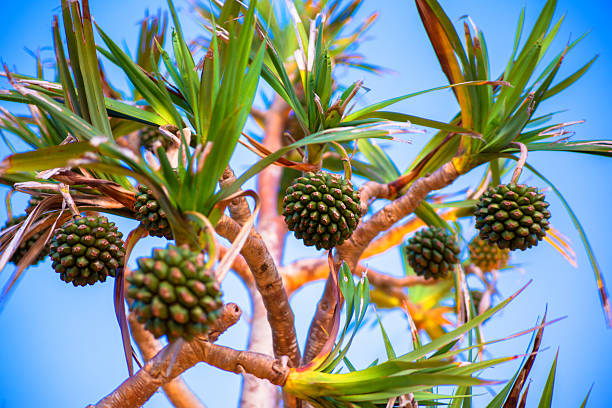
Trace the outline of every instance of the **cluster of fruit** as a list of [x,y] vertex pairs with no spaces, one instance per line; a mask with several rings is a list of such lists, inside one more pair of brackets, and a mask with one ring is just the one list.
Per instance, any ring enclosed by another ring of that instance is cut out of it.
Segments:
[[[217,316],[222,305],[219,285],[212,271],[206,267],[201,253],[192,251],[187,247],[170,245],[166,250],[156,249],[151,257],[138,259],[138,269],[127,275],[129,304],[140,322],[157,337],[167,335],[170,340],[181,337],[188,339],[205,333]],[[475,209],[476,227],[481,233],[469,244],[470,260],[485,272],[507,266],[510,250],[525,249],[536,245],[545,236],[550,216],[544,196],[534,188],[522,185],[508,184],[490,188],[480,199]],[[351,237],[361,218],[361,203],[359,194],[350,181],[337,175],[321,171],[317,173],[309,172],[297,178],[287,190],[283,202],[283,215],[289,229],[308,246],[314,246],[318,249],[332,249]],[[102,215],[75,216],[56,229],[52,242],[40,254],[34,262],[40,262],[48,253],[53,261],[53,267],[63,280],[79,287],[105,281],[108,276],[114,277],[125,261],[124,242],[115,224]],[[441,227],[428,227],[416,232],[405,245],[408,262],[416,274],[426,278],[438,279],[446,277],[459,261],[460,248],[456,236]],[[174,239],[165,213],[149,188],[139,185],[133,212],[143,228],[153,236]],[[11,259],[16,265],[43,234],[37,233],[28,236],[17,249]],[[26,216],[10,219],[7,228],[20,223]],[[41,200],[35,197],[31,201],[28,213]]]
[[[169,245],[165,250],[159,249],[154,251],[152,257],[139,258],[138,268],[125,276],[128,283],[127,296],[131,308],[140,322],[157,337],[165,335],[171,340],[181,337],[190,340],[193,336],[206,334],[211,324],[218,316],[222,306],[220,287],[211,269],[205,267],[204,255],[185,246],[180,247]],[[123,236],[114,223],[103,216],[90,214],[71,218],[55,230],[53,238],[32,264],[37,263],[49,255],[54,269],[63,281],[70,282],[75,286],[84,286],[106,281],[108,276],[115,277],[118,269],[124,267],[125,257]],[[150,235],[172,239],[173,235],[165,213],[149,188],[139,185],[135,198],[134,212],[141,225]],[[26,253],[37,243],[43,232],[28,235],[11,257],[11,262],[18,264]],[[18,224],[26,219],[26,215],[10,219],[5,229]],[[41,200],[34,195],[25,213],[29,213]]]
[[[510,250],[531,248],[543,239],[549,226],[550,213],[547,209],[548,204],[536,188],[523,185],[507,184],[491,188],[482,195],[475,209],[476,226],[480,234],[469,244],[470,260],[485,272],[506,267]],[[289,230],[294,231],[296,238],[302,239],[305,245],[328,249],[340,245],[351,236],[358,224],[361,214],[359,194],[350,181],[325,172],[307,174],[296,179],[286,192],[283,203],[283,214]],[[460,249],[457,237],[441,227],[429,227],[416,232],[405,245],[408,262],[417,275],[437,279],[445,277],[459,260]]]

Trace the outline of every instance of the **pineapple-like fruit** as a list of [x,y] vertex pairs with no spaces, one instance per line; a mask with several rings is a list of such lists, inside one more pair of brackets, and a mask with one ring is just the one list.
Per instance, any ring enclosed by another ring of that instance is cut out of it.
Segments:
[[156,249],[151,257],[138,259],[138,269],[127,276],[128,288],[127,296],[132,301],[130,308],[136,315],[137,319],[157,338],[166,335],[170,341],[180,338],[191,340],[193,336],[206,334],[211,324],[218,318],[222,304],[220,287],[212,270],[206,268],[203,255],[199,252],[194,252],[187,246],[168,245],[167,249]]
[[53,268],[59,273],[62,280],[66,282],[72,282],[74,286],[92,285],[99,281],[104,282],[108,276],[115,277],[117,268],[123,265],[125,254],[123,248],[122,233],[118,231],[114,222],[109,222],[105,216],[80,216],[69,220],[55,231],[55,235],[50,245],[51,258],[53,262]]
[[476,219],[476,227],[479,231],[480,238],[503,249],[515,250],[519,249],[524,250],[538,244],[544,237],[549,226],[548,220],[551,215],[548,209],[549,204],[544,200],[545,196],[534,187],[524,185],[508,184],[489,188],[482,196],[477,204],[475,213]]
[[499,249],[496,244],[491,244],[477,236],[469,243],[469,252],[472,263],[478,267],[484,272],[490,272],[494,270],[499,270],[504,268],[508,265],[509,257],[509,249]]
[[138,186],[138,192],[136,195],[136,200],[134,205],[134,209],[136,213],[136,217],[144,228],[148,231],[151,236],[164,237],[169,240],[173,239],[172,231],[167,219],[165,211],[161,207],[159,203],[155,198],[151,190],[142,184]]
[[350,180],[344,179],[337,175],[325,172],[309,172],[295,180],[291,186],[287,188],[283,203],[283,214],[289,230],[294,231],[296,238],[302,239],[306,246],[315,246],[319,249],[330,249],[341,244],[350,237],[357,226],[361,215],[359,192],[354,189]]
[[460,252],[460,248],[454,235],[442,228],[433,226],[417,231],[412,238],[410,238],[406,247],[408,263],[414,270],[417,275],[423,276],[427,279],[431,278],[438,279],[446,277],[455,264],[459,262],[458,256]]

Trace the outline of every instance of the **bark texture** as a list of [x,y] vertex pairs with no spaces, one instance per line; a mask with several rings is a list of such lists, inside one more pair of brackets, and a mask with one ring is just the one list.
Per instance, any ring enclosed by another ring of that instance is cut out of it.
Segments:
[[[258,361],[259,355],[239,355],[235,353],[245,353],[212,344],[218,337],[222,333],[239,320],[242,310],[235,304],[231,303],[225,305],[221,315],[211,328],[206,336],[187,342],[180,340],[163,348],[152,358],[146,362],[145,366],[118,386],[114,391],[94,405],[90,405],[87,407],[102,408],[125,408],[140,407],[154,394],[159,387],[168,383],[199,362],[203,361],[222,369],[236,372],[238,366],[243,367],[245,372],[255,372],[259,374],[266,374],[262,370],[271,364],[268,359],[264,362]],[[278,381],[278,375],[275,371],[267,374],[273,380]]]
[[390,228],[398,221],[404,217],[414,212],[416,208],[426,197],[429,193],[443,188],[451,184],[459,175],[453,163],[449,161],[431,175],[417,179],[410,187],[407,192],[384,207],[365,222],[359,225],[351,237],[342,245],[336,249],[336,260],[347,262],[351,269],[356,265],[359,258],[369,243],[380,233]]
[[[257,190],[261,199],[261,209],[258,222],[258,229],[265,241],[274,260],[280,265],[282,254],[287,228],[283,218],[278,211],[279,206],[278,199],[282,174],[282,167],[271,165],[260,172],[257,179]],[[281,98],[277,96],[265,116],[263,145],[272,152],[282,148],[282,135],[286,128],[290,109],[287,103]]]
[[[267,319],[266,309],[261,296],[255,284],[254,278],[249,266],[240,254],[232,268],[240,275],[250,294],[252,312],[248,345],[248,351],[273,355],[272,332]],[[244,373],[240,402],[240,408],[272,408],[277,405],[278,391],[276,386],[251,374]],[[242,226],[251,214],[246,198],[240,197],[231,201],[228,207],[232,219]],[[225,171],[220,183],[222,188],[236,181],[233,171],[228,167]]]
[[[280,265],[282,260],[285,238],[288,231],[283,217],[279,215],[279,202],[280,184],[282,176],[282,167],[272,165],[267,167],[259,173],[257,180],[257,187],[261,200],[261,207],[257,227],[275,265]],[[269,290],[261,287],[256,279],[263,303],[268,311],[268,320],[272,328],[272,335],[274,354],[277,357],[287,356],[289,366],[296,367],[300,364],[300,354],[295,331],[293,312],[289,304],[288,296],[283,286],[282,277],[279,281],[275,278],[271,292],[281,295],[277,300],[281,303],[282,315],[270,315],[268,298],[262,290]],[[287,103],[280,97],[276,96],[270,108],[266,113],[264,124],[264,134],[263,145],[272,152],[282,148],[282,137],[287,125],[290,109]],[[280,318],[286,320],[284,329],[290,331],[290,337],[284,338],[273,325],[282,325],[281,321],[273,323],[271,318]],[[285,407],[291,408],[297,405],[294,397],[284,395]],[[277,269],[276,275],[280,276]]]
[[[184,381],[179,377],[177,377],[162,385],[163,390],[170,403],[176,408],[205,408],[205,406],[197,397]],[[142,324],[138,322],[134,314],[131,312],[128,316],[128,322],[130,327],[130,331],[145,361],[151,360],[163,347],[162,345],[150,332],[146,330]]]
[[[288,296],[284,288],[282,279],[275,262],[260,234],[252,230],[243,247],[241,253],[249,266],[255,279],[256,285],[261,295],[267,311],[268,321],[272,329],[274,352],[277,357],[288,356],[291,364],[296,364],[296,359],[299,363],[299,352],[294,324],[294,316],[289,304]],[[231,241],[239,234],[240,226],[230,218],[224,216],[216,226],[217,233]]]
[[332,327],[334,307],[337,302],[336,293],[334,289],[331,274],[329,274],[322,296],[317,305],[316,311],[310,326],[304,352],[302,359],[302,364],[306,364],[313,360],[323,347],[326,342]]

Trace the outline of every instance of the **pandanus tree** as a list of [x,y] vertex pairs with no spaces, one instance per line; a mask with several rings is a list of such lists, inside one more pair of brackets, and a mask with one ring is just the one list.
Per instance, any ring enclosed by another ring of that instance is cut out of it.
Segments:
[[[32,196],[23,216],[8,207],[9,221],[0,236],[0,267],[7,275],[9,262],[15,265],[0,296],[3,303],[27,267],[49,257],[58,278],[75,286],[97,285],[108,279],[114,280],[114,304],[129,375],[93,407],[138,407],[161,387],[174,407],[204,406],[178,376],[200,362],[244,376],[240,406],[405,407],[428,405],[470,406],[476,387],[493,383],[480,375],[485,368],[522,358],[517,372],[489,401],[487,407],[524,407],[530,369],[539,350],[546,319],[515,334],[533,334],[530,350],[498,357],[488,355],[482,325],[518,295],[497,301],[497,272],[510,266],[512,250],[534,250],[546,240],[571,261],[574,253],[563,235],[549,222],[552,211],[544,194],[558,194],[580,233],[594,271],[606,320],[611,316],[603,278],[582,227],[556,187],[528,163],[529,151],[570,152],[611,157],[612,140],[566,140],[566,123],[555,123],[555,115],[540,112],[539,105],[577,82],[595,59],[567,77],[559,77],[559,67],[580,38],[551,58],[544,58],[562,22],[553,22],[555,0],[548,0],[525,39],[521,14],[511,55],[503,72],[491,72],[484,34],[470,21],[463,24],[461,36],[436,0],[414,1],[448,84],[365,105],[360,97],[368,90],[363,82],[345,83],[336,75],[340,66],[385,74],[385,70],[356,53],[356,46],[377,16],[351,24],[362,1],[204,1],[193,5],[203,31],[197,38],[186,39],[172,0],[167,14],[149,15],[142,21],[137,51],[132,55],[92,21],[87,1],[61,1],[61,16],[53,17],[54,79],[3,70],[9,85],[0,95],[9,106],[26,105],[29,115],[13,114],[2,108],[0,127],[8,134],[4,141],[19,140],[30,148],[10,155],[0,163],[0,181],[11,189]],[[252,306],[251,333],[246,351],[215,344],[218,337],[241,318],[240,304],[224,302],[221,285],[231,271],[246,285]],[[447,123],[394,110],[396,102],[443,89],[451,89],[460,109]],[[302,351],[298,343],[290,295],[313,280],[326,280]],[[387,359],[359,368],[348,354],[363,323],[369,319],[378,323]],[[373,306],[405,310],[412,351],[398,356]],[[417,126],[436,130],[411,161],[395,162],[376,140],[395,142],[416,131]],[[316,246],[321,256],[283,264],[283,243],[290,232],[306,246]],[[369,270],[366,261],[393,248],[405,259],[401,274]],[[161,237],[169,243],[138,259],[134,268],[127,267],[136,244],[148,236]],[[131,86],[131,94],[119,93],[102,67],[111,64],[120,70]],[[550,406],[556,365],[555,357],[539,406]],[[551,186],[547,192],[520,182],[525,169]],[[229,163],[240,144],[259,156],[247,163]],[[469,172],[476,181],[469,190],[442,190]],[[112,219],[137,219],[138,228],[122,232]],[[465,225],[476,226],[478,236],[468,235]],[[256,190],[242,188],[255,178]]]

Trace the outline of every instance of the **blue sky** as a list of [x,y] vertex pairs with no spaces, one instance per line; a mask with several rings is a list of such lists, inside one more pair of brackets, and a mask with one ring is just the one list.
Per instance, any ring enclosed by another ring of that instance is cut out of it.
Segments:
[[[29,269],[0,315],[0,407],[82,406],[96,401],[120,383],[127,375],[112,303],[112,282],[85,288],[74,288],[60,281],[47,262]],[[554,407],[579,406],[590,385],[594,384],[589,407],[609,407],[606,391],[612,384],[609,368],[612,363],[612,330],[605,328],[595,282],[579,238],[559,200],[550,194],[552,223],[572,240],[578,257],[578,268],[573,268],[548,245],[512,256],[518,269],[501,274],[499,288],[506,297],[532,278],[534,282],[515,302],[485,326],[486,339],[495,339],[531,326],[548,306],[549,317],[568,317],[546,329],[542,347],[549,348],[536,359],[528,406],[535,405],[556,350],[560,349]],[[558,51],[568,42],[590,30],[588,37],[566,57],[561,73],[570,74],[596,53],[601,56],[580,83],[541,106],[544,111],[568,110],[559,116],[560,121],[587,120],[575,129],[577,139],[609,138],[609,74],[612,70],[612,29],[607,19],[612,7],[604,0],[585,2],[559,0],[557,16],[567,15],[553,50]],[[396,73],[379,77],[361,72],[343,72],[342,81],[362,79],[371,91],[361,99],[366,103],[445,84],[445,79],[439,68],[412,2],[366,0],[360,17],[379,10],[380,17],[360,50],[369,61],[392,69]],[[572,206],[587,231],[605,277],[612,283],[612,256],[609,251],[610,211],[612,162],[603,158],[565,154],[531,153],[529,161],[557,185]],[[21,72],[32,73],[33,61],[24,48],[34,49],[51,45],[51,15],[58,13],[59,0],[37,0],[28,2],[5,2],[0,17],[0,58],[11,67],[16,66]],[[526,26],[530,28],[544,0],[486,2],[466,0],[441,2],[453,22],[467,13],[486,35],[493,73],[499,73],[509,56],[520,8],[527,6]],[[146,9],[166,8],[161,0],[90,0],[93,17],[117,43],[124,39],[133,51],[138,22]],[[209,408],[234,406],[238,398],[240,377],[200,364],[184,376]],[[395,110],[445,121],[458,110],[450,91],[441,91],[402,102]],[[292,298],[301,345],[323,284],[317,283],[302,289]],[[363,366],[385,353],[378,333],[367,330],[358,336],[352,359]],[[381,315],[398,354],[411,348],[406,324],[398,311]],[[383,143],[402,171],[413,159],[425,139],[423,135],[409,136],[411,144]],[[231,275],[224,284],[225,300],[239,302],[248,317],[249,308],[246,291]],[[220,338],[222,344],[244,349],[247,326],[244,319]],[[489,350],[496,355],[520,353],[527,347],[527,337],[492,346]],[[288,241],[285,262],[316,255],[291,237]],[[393,273],[402,273],[397,253],[372,262],[372,266]],[[509,364],[484,372],[486,378],[506,379],[514,372],[516,364]],[[242,172],[255,157],[240,150],[232,162],[237,172]],[[182,14],[187,37],[197,36],[199,28],[188,14]],[[135,256],[148,254],[150,247],[164,245],[161,239],[151,239],[138,246]],[[148,402],[148,407],[168,407],[165,397],[158,393]],[[535,177],[525,172],[520,180],[544,187]],[[125,234],[136,223],[122,220],[120,226]],[[16,210],[24,206],[25,198],[16,196],[13,203]],[[465,186],[473,179],[469,175],[466,181],[459,181],[453,189]],[[124,84],[115,71],[110,72],[115,83]],[[1,284],[11,271],[9,267],[0,276]],[[176,3],[184,12],[189,8],[186,2]],[[0,157],[9,153],[0,145]],[[0,221],[4,222],[7,214],[0,212]],[[43,55],[51,57],[50,51],[42,49]]]

